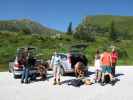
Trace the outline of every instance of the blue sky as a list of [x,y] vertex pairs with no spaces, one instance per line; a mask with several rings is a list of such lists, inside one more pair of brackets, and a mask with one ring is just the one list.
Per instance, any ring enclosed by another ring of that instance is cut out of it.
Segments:
[[133,16],[133,0],[0,0],[0,20],[15,19],[21,19],[25,18],[26,19],[30,19],[38,22],[44,25],[45,26],[59,30],[64,31],[66,31],[68,24],[71,20],[73,24],[73,27],[76,27],[81,21],[85,16],[90,15],[103,15],[101,14],[108,15],[114,15],[129,16]]

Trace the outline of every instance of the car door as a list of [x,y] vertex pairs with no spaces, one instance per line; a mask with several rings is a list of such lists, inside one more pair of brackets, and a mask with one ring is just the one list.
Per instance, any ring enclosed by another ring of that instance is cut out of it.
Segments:
[[71,64],[69,63],[67,55],[61,55],[62,65],[65,71],[68,70],[72,69],[71,68]]

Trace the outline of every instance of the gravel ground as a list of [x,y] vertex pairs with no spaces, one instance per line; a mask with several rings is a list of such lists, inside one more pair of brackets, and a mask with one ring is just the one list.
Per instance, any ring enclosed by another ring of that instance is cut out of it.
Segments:
[[[7,72],[0,72],[0,100],[133,100],[133,96],[132,92],[133,88],[133,66],[125,66],[117,68],[117,78],[119,81],[113,86],[109,85],[111,84],[104,85],[106,86],[101,86],[97,83],[98,84],[86,85],[81,85],[83,86],[76,88],[78,87],[69,86],[65,83],[60,86],[59,85],[55,86],[52,85],[52,81],[53,79],[51,76],[51,72],[49,72],[49,76],[48,74],[49,79],[45,81],[31,82],[33,83],[27,84],[22,84],[20,83],[20,79],[13,79],[12,74]],[[61,81],[70,80],[70,79],[74,79],[76,77],[68,75],[70,76],[65,76],[61,78]],[[94,72],[94,68],[90,68],[89,71]],[[92,74],[89,78],[93,78],[94,76],[94,74]]]

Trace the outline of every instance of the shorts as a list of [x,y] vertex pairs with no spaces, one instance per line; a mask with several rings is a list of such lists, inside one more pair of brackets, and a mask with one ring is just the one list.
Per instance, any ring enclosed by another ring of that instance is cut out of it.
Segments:
[[58,74],[59,76],[61,68],[59,64],[57,64],[53,66],[53,72],[54,74]]
[[102,68],[102,72],[105,73],[107,72],[110,73],[112,72],[112,70],[110,66],[107,66],[103,65]]

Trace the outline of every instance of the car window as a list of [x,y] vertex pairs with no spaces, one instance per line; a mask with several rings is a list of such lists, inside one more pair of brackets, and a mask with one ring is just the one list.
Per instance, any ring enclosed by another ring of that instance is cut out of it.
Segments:
[[67,59],[67,56],[66,55],[62,55],[61,59],[62,58],[63,59]]
[[60,56],[62,60],[66,60],[67,58],[67,56],[62,54],[58,55]]

